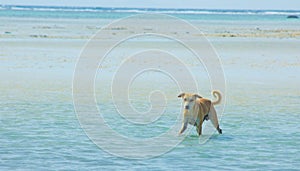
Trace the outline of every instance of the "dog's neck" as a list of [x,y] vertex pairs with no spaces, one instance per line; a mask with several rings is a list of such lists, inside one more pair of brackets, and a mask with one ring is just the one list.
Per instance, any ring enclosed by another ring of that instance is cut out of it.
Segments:
[[196,102],[191,108],[192,109],[188,110],[184,109],[184,114],[193,114],[196,109],[197,111],[197,108],[199,107]]

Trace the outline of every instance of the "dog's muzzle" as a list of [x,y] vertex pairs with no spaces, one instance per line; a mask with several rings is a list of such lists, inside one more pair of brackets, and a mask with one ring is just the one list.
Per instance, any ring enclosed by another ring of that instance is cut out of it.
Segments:
[[189,109],[189,106],[187,106],[183,107],[187,110]]

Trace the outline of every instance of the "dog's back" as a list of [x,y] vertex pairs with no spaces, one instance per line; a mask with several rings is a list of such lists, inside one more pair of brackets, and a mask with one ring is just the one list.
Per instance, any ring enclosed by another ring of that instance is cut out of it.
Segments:
[[196,104],[199,106],[198,112],[198,116],[200,120],[203,120],[206,114],[207,115],[209,113],[211,104],[211,100],[203,98],[199,98],[201,99],[198,99]]

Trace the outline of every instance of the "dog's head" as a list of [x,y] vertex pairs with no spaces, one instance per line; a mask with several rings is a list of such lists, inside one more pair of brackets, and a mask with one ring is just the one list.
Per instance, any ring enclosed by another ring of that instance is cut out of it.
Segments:
[[196,101],[197,98],[202,98],[201,96],[197,94],[186,93],[182,93],[178,95],[178,97],[183,99],[183,103],[184,103],[183,105],[185,110],[187,110],[191,109],[194,105]]

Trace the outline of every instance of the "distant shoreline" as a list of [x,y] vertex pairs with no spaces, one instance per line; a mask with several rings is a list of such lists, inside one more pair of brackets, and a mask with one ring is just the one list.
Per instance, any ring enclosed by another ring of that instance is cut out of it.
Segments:
[[300,15],[300,10],[265,10],[243,9],[208,9],[178,8],[132,8],[126,7],[122,8],[118,7],[117,8],[111,7],[92,7],[70,6],[45,6],[35,5],[31,6],[27,5],[8,5],[2,4],[0,7],[0,11],[3,10],[29,11],[59,11],[70,12],[74,11],[81,12],[113,12],[136,13],[140,13],[151,12],[155,13],[178,14],[227,14],[231,15],[235,14],[240,15]]

